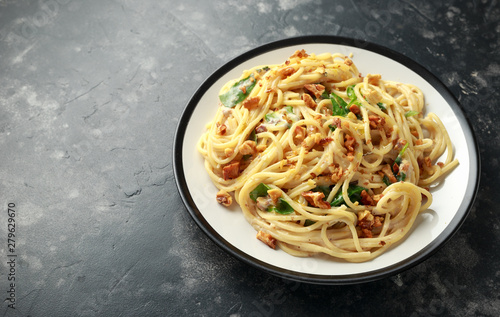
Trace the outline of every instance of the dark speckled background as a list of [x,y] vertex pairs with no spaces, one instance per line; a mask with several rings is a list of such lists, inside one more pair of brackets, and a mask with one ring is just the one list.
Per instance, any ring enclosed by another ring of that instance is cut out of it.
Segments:
[[[300,316],[312,315],[361,316],[500,316],[500,219],[496,217],[499,177],[498,149],[500,125],[494,123],[500,115],[500,57],[499,53],[500,5],[496,0],[456,1],[349,1],[291,0],[154,1],[0,0],[0,313],[4,316]],[[439,77],[459,100],[477,136],[482,166],[479,194],[465,223],[453,238],[430,259],[396,276],[360,285],[338,286],[319,286],[286,281],[245,265],[219,249],[195,224],[182,203],[174,181],[172,166],[173,137],[181,112],[198,86],[217,68],[244,51],[275,40],[309,34],[326,34],[353,37],[383,45],[414,59]],[[15,204],[16,222],[15,310],[8,307],[8,286],[7,204]]]

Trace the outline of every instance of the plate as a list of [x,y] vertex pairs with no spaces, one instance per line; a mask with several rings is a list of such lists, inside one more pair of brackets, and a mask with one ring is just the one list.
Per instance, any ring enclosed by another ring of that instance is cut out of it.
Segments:
[[[392,50],[370,43],[347,38],[327,36],[309,36],[288,39],[270,43],[251,50],[233,59],[214,72],[196,91],[185,108],[176,131],[173,154],[175,175],[178,189],[189,213],[200,228],[220,247],[235,257],[266,272],[285,278],[303,282],[322,284],[350,284],[370,281],[396,274],[417,264],[429,257],[453,235],[465,219],[474,200],[479,180],[479,160],[476,142],[471,128],[458,102],[443,83],[423,67],[412,60]],[[431,208],[419,215],[410,233],[404,240],[373,260],[362,263],[350,263],[324,257],[301,258],[290,255],[284,251],[271,249],[255,238],[256,232],[246,220],[238,207],[229,210],[217,203],[215,197],[217,190],[205,170],[203,157],[197,152],[196,145],[208,122],[212,120],[217,110],[218,93],[223,84],[232,79],[239,78],[243,70],[260,65],[282,63],[298,49],[304,49],[310,53],[339,52],[345,55],[353,54],[352,59],[362,74],[381,74],[383,79],[414,84],[422,90],[426,99],[426,113],[433,112],[437,114],[450,134],[456,157],[460,163],[440,184],[431,190],[434,198]]]

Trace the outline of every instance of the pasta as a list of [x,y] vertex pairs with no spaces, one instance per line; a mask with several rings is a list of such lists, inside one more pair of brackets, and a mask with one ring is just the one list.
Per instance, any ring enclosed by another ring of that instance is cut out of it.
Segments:
[[[370,260],[379,255],[408,234],[418,214],[431,206],[432,196],[428,189],[458,164],[447,131],[438,117],[432,113],[424,114],[424,94],[415,86],[383,79],[378,73],[362,76],[351,58],[340,54],[323,53],[318,55],[299,49],[282,64],[260,66],[244,71],[240,78],[229,82],[221,88],[219,106],[215,118],[209,123],[197,146],[204,159],[206,170],[219,191],[215,199],[223,205],[229,206],[236,201],[246,219],[257,230],[257,238],[272,248],[279,248],[295,256],[309,256],[324,254],[340,260],[359,262]],[[445,152],[444,161],[437,162]]]

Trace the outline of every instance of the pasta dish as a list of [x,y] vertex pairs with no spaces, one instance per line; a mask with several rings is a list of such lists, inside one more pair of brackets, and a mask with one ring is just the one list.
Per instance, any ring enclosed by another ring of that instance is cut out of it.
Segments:
[[383,79],[380,74],[361,74],[350,56],[326,53],[316,55],[299,49],[282,64],[257,66],[243,72],[240,78],[229,81],[220,90],[217,113],[198,142],[198,150],[203,156],[206,170],[218,190],[215,199],[227,208],[235,201],[240,207],[244,216],[257,232],[256,237],[271,248],[278,248],[294,256],[310,256],[322,254],[352,262],[368,261],[381,254],[409,233],[419,213],[429,208],[432,202],[430,187],[438,182],[441,177],[458,165],[448,133],[439,118],[434,113],[425,113],[423,92],[414,85]]

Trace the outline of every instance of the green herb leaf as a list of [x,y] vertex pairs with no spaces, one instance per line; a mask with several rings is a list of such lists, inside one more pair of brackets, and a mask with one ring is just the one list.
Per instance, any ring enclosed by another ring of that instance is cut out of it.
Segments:
[[387,110],[383,103],[379,102],[378,104],[377,102],[377,105],[381,110],[386,111]]
[[346,88],[348,89],[346,91],[348,96],[351,100],[351,103],[356,100],[357,100],[357,97],[354,90],[354,85],[352,85]]
[[223,105],[227,107],[232,108],[245,99],[250,93],[256,84],[256,81],[253,74],[237,82],[225,93],[219,96],[219,98]]
[[361,103],[358,101],[354,88],[355,85],[352,85],[348,87],[346,91],[349,98],[351,99],[346,108],[347,110],[349,109],[351,105],[355,104],[360,107],[361,107]]
[[[353,202],[359,201],[361,198],[361,192],[366,189],[363,187],[355,185],[350,185],[347,191],[349,199]],[[335,196],[330,205],[335,207],[340,205],[345,204],[345,201],[341,191],[339,191]]]
[[[281,198],[279,198],[276,205],[272,205],[266,210],[269,212],[273,211],[284,215],[293,213],[294,209],[287,202]],[[268,185],[261,183],[259,185],[255,187],[255,189],[251,191],[249,195],[252,200],[257,201],[257,198],[261,197],[265,197],[268,196],[267,192],[271,189]]]
[[267,66],[265,66],[256,70],[259,74],[260,73],[263,71],[266,72],[271,69]]
[[257,142],[257,136],[255,130],[253,130],[248,137],[248,141],[249,140],[256,142]]
[[418,111],[410,110],[412,111],[407,111],[405,114],[405,116],[406,118],[417,115],[420,113]]
[[281,120],[280,116],[275,112],[270,112],[265,115],[265,121],[269,123],[277,123],[277,121]]
[[339,96],[333,93],[330,94],[330,99],[332,104],[332,108],[333,116],[343,116],[343,117],[347,116],[347,115],[349,111],[347,107],[347,103]]
[[393,172],[395,177],[396,177],[397,181],[404,181],[406,177],[406,174],[402,172],[396,173],[394,172],[395,170],[395,166],[398,166],[398,171],[399,169],[399,165],[401,164],[403,156],[405,152],[409,145],[409,143],[407,142],[399,153],[395,160],[393,165],[392,165],[391,169]]
[[331,124],[327,126],[330,128],[331,132],[334,132],[337,127]]
[[391,184],[391,183],[388,177],[386,176],[388,175],[384,175],[383,180],[383,181],[386,186],[390,186]]
[[405,181],[406,178],[406,174],[402,172],[396,176],[396,179],[399,181]]
[[261,183],[259,185],[254,188],[255,189],[251,191],[249,195],[252,200],[255,201],[256,201],[258,197],[263,197],[267,196],[267,191],[271,189],[268,185]]
[[315,224],[316,222],[309,219],[306,219],[304,223],[304,227],[305,227]]
[[272,211],[285,215],[290,214],[294,212],[294,210],[286,201],[281,198],[279,198],[277,202],[276,206],[270,206],[268,209],[268,211]]
[[284,114],[286,117],[285,121],[286,120],[288,128],[292,127],[291,126],[290,121],[292,122],[296,122],[300,120],[300,115],[297,115],[294,111],[294,110],[293,106],[286,106],[285,108],[284,106],[285,112]]
[[311,190],[311,191],[316,192],[321,192],[323,193],[325,197],[324,196],[323,200],[326,200],[330,192],[331,191],[329,186],[321,185],[316,187],[312,189]]
[[409,143],[407,142],[399,153],[394,162],[394,164],[400,165],[399,164],[401,163],[402,159],[403,156],[405,152],[408,147]]

